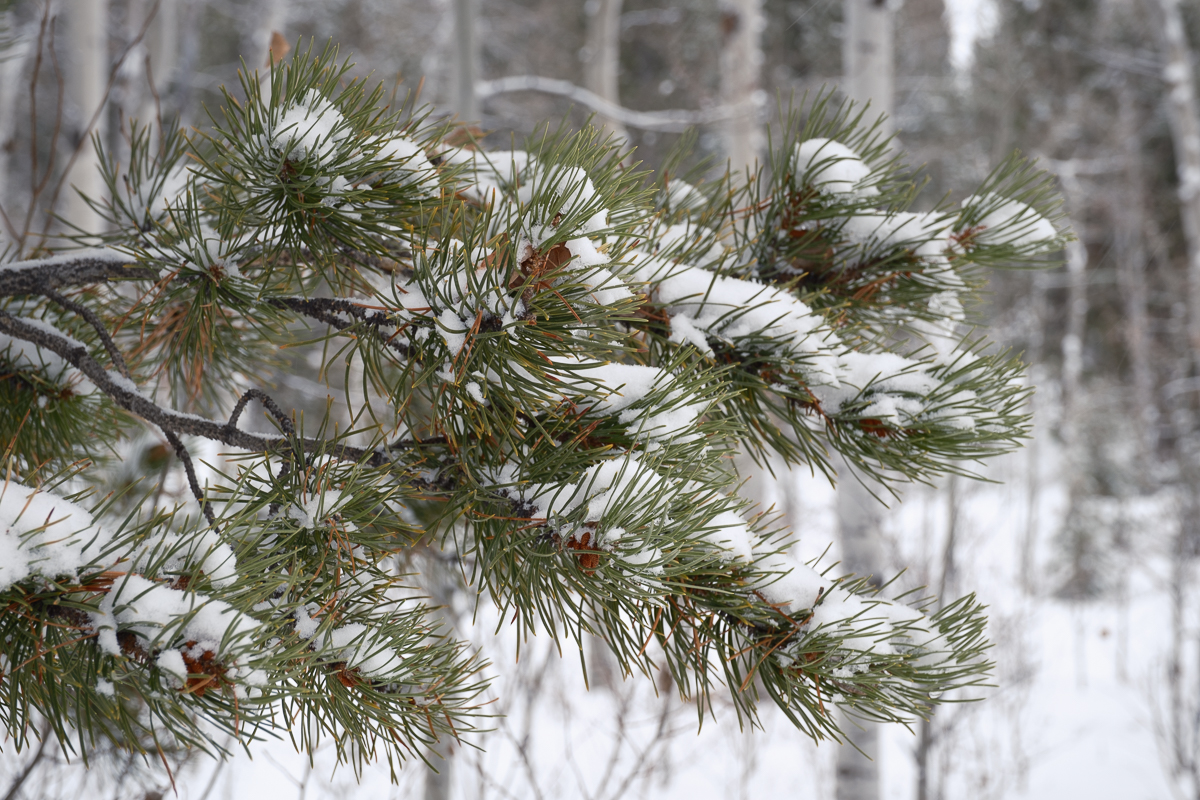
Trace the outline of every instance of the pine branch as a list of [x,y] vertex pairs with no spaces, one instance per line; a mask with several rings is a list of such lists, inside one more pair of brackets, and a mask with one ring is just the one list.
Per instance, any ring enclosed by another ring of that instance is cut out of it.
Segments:
[[[793,113],[760,175],[692,185],[675,168],[657,179],[632,170],[597,132],[548,131],[524,150],[488,152],[419,115],[402,119],[330,49],[302,53],[227,101],[206,134],[132,132],[128,169],[106,162],[108,250],[0,266],[0,395],[16,412],[0,417],[17,481],[4,484],[22,503],[0,500],[0,522],[22,532],[21,548],[55,548],[62,560],[37,559],[0,591],[13,613],[0,616],[6,663],[21,667],[0,682],[0,706],[43,711],[77,706],[137,747],[150,719],[190,745],[205,746],[192,712],[231,730],[286,718],[308,751],[329,735],[357,769],[375,749],[402,760],[472,718],[478,666],[413,607],[396,601],[393,558],[416,543],[441,542],[480,593],[513,617],[520,637],[542,629],[558,640],[598,633],[626,672],[666,669],[702,711],[714,691],[727,692],[742,719],[753,720],[767,697],[813,739],[841,736],[835,705],[860,718],[904,722],[927,713],[940,692],[978,684],[988,673],[981,607],[970,596],[936,606],[790,560],[784,532],[738,497],[732,452],[783,456],[834,475],[827,454],[839,451],[852,471],[917,481],[1011,449],[1027,432],[1020,362],[959,331],[985,265],[1036,266],[1062,242],[1054,184],[1022,157],[1007,159],[972,197],[922,214],[911,210],[919,186],[860,110],[820,94],[803,118]],[[164,433],[204,517],[155,510],[158,500],[76,461],[81,438],[121,451],[128,439],[115,408],[140,417]],[[291,414],[260,388],[232,398],[218,388],[289,363],[343,376],[344,404],[319,420],[315,437],[301,437]],[[542,89],[588,103],[623,123],[669,129],[725,112],[644,114],[602,105],[573,85],[517,76],[482,85],[481,93]],[[182,437],[194,436],[246,451],[200,472]],[[237,427],[250,401],[259,401],[283,435],[252,434]],[[48,488],[70,479],[105,490],[92,511]],[[144,293],[63,290],[130,278],[148,284]],[[45,321],[20,316],[40,296],[65,313]],[[100,675],[141,700],[138,710],[101,692]],[[191,626],[218,613],[232,622],[213,635]],[[206,417],[174,410],[160,395],[206,408]],[[395,444],[371,449],[346,444],[352,434]],[[87,344],[53,327],[72,315]],[[147,619],[144,607],[175,609],[161,619]],[[156,377],[144,395],[130,374]],[[329,327],[314,337],[300,322]],[[229,648],[195,649],[218,638]]]

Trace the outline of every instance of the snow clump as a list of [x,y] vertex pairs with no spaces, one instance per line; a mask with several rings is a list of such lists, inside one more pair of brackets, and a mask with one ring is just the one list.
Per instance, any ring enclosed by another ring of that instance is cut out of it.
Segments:
[[54,494],[27,487],[10,480],[0,485],[0,591],[6,591],[15,584],[34,576],[53,578],[66,575],[75,576],[86,566],[93,565],[111,542],[113,534],[104,526],[94,521],[92,515],[81,507]]
[[[338,509],[344,506],[349,500],[349,496],[343,497],[343,492],[336,490],[328,490],[314,493],[288,508],[286,513],[288,517],[296,522],[300,528],[310,530],[319,530],[329,527],[332,519],[338,515]],[[344,529],[350,524],[339,521],[337,524]]]
[[223,658],[224,679],[244,685],[234,688],[239,697],[246,697],[246,686],[258,687],[266,684],[266,673],[237,662],[234,651],[249,645],[258,628],[258,623],[223,601],[215,600],[198,593],[173,588],[138,575],[126,574],[115,583],[101,602],[98,611],[90,615],[100,648],[110,655],[121,655],[123,651],[117,635],[118,631],[134,633],[144,642],[143,648],[154,655],[154,664],[172,677],[177,686],[182,686],[189,678],[187,658],[197,661],[207,652]]
[[652,299],[666,306],[671,315],[672,333],[686,339],[707,356],[713,353],[707,339],[711,337],[736,344],[747,338],[769,338],[777,354],[802,360],[811,382],[837,385],[833,335],[822,318],[788,291],[756,282],[719,275],[703,268],[673,263],[657,256],[636,252],[629,255],[632,262],[632,280],[650,284]]
[[873,196],[879,194],[876,186],[866,182],[871,174],[871,169],[854,150],[839,142],[824,138],[808,139],[795,147],[795,163],[797,173],[823,193],[840,194],[857,194],[861,196]]
[[278,122],[270,127],[266,144],[284,153],[289,160],[311,159],[321,161],[334,155],[340,146],[351,134],[350,127],[340,111],[316,90],[309,90],[302,101],[287,107]]
[[395,677],[402,667],[402,660],[390,647],[383,633],[358,623],[351,623],[335,629],[321,636],[318,644],[319,648],[334,651],[334,657],[345,664],[348,669],[356,669],[364,675],[381,678]]
[[436,168],[418,143],[404,136],[396,136],[381,141],[378,158],[396,164],[390,176],[397,178],[402,185],[415,185],[427,196],[436,195],[439,190]]
[[1059,238],[1059,233],[1053,224],[1029,205],[992,193],[986,193],[981,195],[972,195],[962,201],[962,209],[975,208],[988,212],[977,222],[976,242],[989,245],[1006,245],[1018,248],[1038,247],[1048,249],[1054,247]]

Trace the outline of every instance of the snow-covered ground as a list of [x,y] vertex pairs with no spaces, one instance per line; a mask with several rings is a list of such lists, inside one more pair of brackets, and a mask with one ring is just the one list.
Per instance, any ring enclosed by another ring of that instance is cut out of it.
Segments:
[[[1163,800],[1174,797],[1157,730],[1166,730],[1166,664],[1171,645],[1170,576],[1171,504],[1154,498],[1123,506],[1129,551],[1111,566],[1111,596],[1084,603],[1055,599],[1056,536],[1067,504],[1054,449],[1044,443],[1000,460],[987,469],[993,484],[958,480],[955,487],[912,487],[886,517],[886,549],[892,562],[909,569],[900,581],[937,586],[944,566],[952,495],[957,509],[948,594],[976,591],[989,607],[996,687],[980,691],[985,701],[944,707],[934,716],[935,747],[928,762],[931,798],[963,798]],[[468,632],[490,657],[496,697],[494,730],[454,753],[455,798],[705,798],[796,797],[833,800],[836,743],[813,744],[765,706],[761,729],[740,729],[732,707],[717,700],[700,728],[695,706],[681,702],[671,686],[606,674],[605,662],[588,649],[593,688],[585,689],[577,653],[559,652],[544,638],[522,648],[519,664],[511,631],[485,606]],[[425,770],[419,763],[406,766],[393,787],[386,766],[366,770],[359,782],[350,770],[333,771],[332,750],[320,751],[312,764],[285,741],[262,744],[224,764],[196,760],[176,776],[179,798],[419,797]],[[811,558],[836,542],[832,490],[819,478],[794,474],[795,499],[789,513],[802,529],[799,553]],[[883,730],[881,760],[884,800],[916,798],[915,732],[895,726]],[[1189,616],[1187,653],[1196,655],[1195,619]],[[7,752],[3,771],[12,775],[18,759]],[[1200,699],[1193,679],[1188,703]]]

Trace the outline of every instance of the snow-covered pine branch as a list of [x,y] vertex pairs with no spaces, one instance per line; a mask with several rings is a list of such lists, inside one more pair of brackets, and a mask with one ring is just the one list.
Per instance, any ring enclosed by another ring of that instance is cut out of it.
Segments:
[[[432,624],[401,573],[415,545],[440,547],[480,592],[529,632],[602,636],[625,672],[666,669],[696,702],[722,691],[752,720],[763,691],[812,737],[840,736],[834,705],[866,718],[904,721],[926,712],[943,691],[976,683],[987,673],[982,613],[971,597],[936,606],[789,557],[791,534],[747,510],[729,455],[773,450],[831,473],[826,453],[835,449],[856,469],[892,480],[925,478],[1010,448],[1025,432],[1019,364],[959,330],[983,264],[1026,264],[1062,243],[1044,178],[1013,159],[961,206],[911,214],[912,189],[853,111],[819,99],[804,126],[791,119],[769,164],[747,185],[644,178],[592,131],[544,137],[515,152],[450,145],[446,126],[383,108],[381,91],[350,80],[332,52],[300,54],[263,83],[249,77],[203,139],[167,131],[160,146],[136,129],[128,167],[106,164],[108,232],[90,239],[104,249],[0,266],[1,387],[21,413],[0,416],[7,452],[0,546],[15,555],[5,581],[1,696],[8,728],[22,743],[32,714],[77,709],[54,720],[61,739],[75,723],[135,746],[154,730],[203,747],[208,723],[246,739],[286,721],[304,749],[332,737],[347,762],[383,755],[395,766],[441,738],[471,734],[479,663]],[[271,391],[272,375],[328,383],[331,398],[322,419],[305,418]],[[138,458],[131,417],[162,434],[158,480],[112,484]],[[182,505],[164,496],[172,455],[184,470]],[[278,432],[264,435],[243,422],[251,402],[261,406]]]

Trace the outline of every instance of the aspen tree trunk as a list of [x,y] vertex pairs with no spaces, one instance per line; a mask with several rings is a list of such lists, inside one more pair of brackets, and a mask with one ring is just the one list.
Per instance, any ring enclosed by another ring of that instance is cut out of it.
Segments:
[[[33,49],[29,37],[17,34],[18,22],[13,11],[5,11],[0,16],[0,30],[8,31],[11,43],[0,59],[0,204],[11,219],[15,214],[14,187],[10,185],[8,168],[10,144],[15,134],[15,123],[18,118],[17,104],[21,99],[26,99],[22,84],[27,58]],[[8,231],[10,235],[16,232]]]
[[[1122,83],[1118,92],[1118,112],[1119,139],[1123,144],[1125,202],[1117,210],[1116,241],[1118,281],[1124,303],[1124,337],[1132,375],[1132,414],[1137,442],[1137,475],[1145,482],[1158,447],[1158,411],[1150,349],[1147,280],[1146,222],[1143,207],[1146,197],[1145,181],[1142,165],[1142,145],[1134,92],[1127,81]],[[1126,570],[1118,570],[1115,597],[1117,602],[1116,671],[1119,681],[1127,682],[1127,660],[1130,623],[1130,580]],[[1122,556],[1128,556],[1133,546],[1131,533],[1137,529],[1119,518],[1114,545]]]
[[[588,15],[586,57],[584,72],[584,87],[610,103],[619,106],[620,20],[624,0],[594,0],[584,6]],[[597,118],[606,134],[612,135],[623,142],[628,142],[627,130],[618,122],[601,114]]]
[[[1187,336],[1191,374],[1200,373],[1200,219],[1200,129],[1191,54],[1177,0],[1159,0],[1165,68],[1164,77],[1168,90],[1166,104],[1174,148],[1179,186],[1180,213],[1187,252],[1186,280],[1188,299]],[[1186,732],[1183,680],[1184,607],[1188,590],[1187,564],[1195,555],[1195,513],[1200,506],[1195,485],[1195,468],[1184,456],[1182,466],[1184,488],[1171,585],[1172,617],[1172,647],[1168,669],[1168,685],[1171,703],[1168,735],[1172,749],[1174,777],[1185,784],[1190,782],[1192,796],[1200,796],[1200,778],[1190,736]],[[1180,430],[1176,433],[1181,439],[1195,434],[1193,430]]]
[[64,16],[66,39],[64,65],[68,112],[71,124],[68,146],[72,149],[79,143],[79,153],[65,181],[66,188],[62,197],[61,213],[68,222],[86,231],[97,231],[101,224],[100,217],[81,199],[80,192],[96,200],[104,193],[104,185],[99,172],[99,160],[91,139],[93,133],[104,139],[106,125],[104,113],[98,113],[105,101],[106,82],[111,68],[108,50],[108,0],[62,0],[59,13]]
[[[1179,185],[1180,213],[1187,254],[1186,286],[1188,299],[1186,363],[1183,367],[1181,378],[1200,376],[1200,129],[1191,54],[1177,0],[1159,0],[1165,66],[1164,77],[1168,89],[1166,105],[1174,149]],[[1186,512],[1180,520],[1182,534],[1189,542],[1180,549],[1187,557],[1194,556],[1200,544],[1200,525],[1195,517],[1200,508],[1199,470],[1192,456],[1187,455],[1188,439],[1196,436],[1194,414],[1172,414],[1176,421],[1176,438],[1180,440],[1180,463]],[[1175,401],[1182,406],[1196,395],[1190,392]]]
[[1123,144],[1123,153],[1126,202],[1119,209],[1116,222],[1116,239],[1118,280],[1123,298],[1125,316],[1124,335],[1132,376],[1133,419],[1136,427],[1139,459],[1143,468],[1149,465],[1157,445],[1156,429],[1158,416],[1150,351],[1145,234],[1146,223],[1143,208],[1146,196],[1138,116],[1132,87],[1125,82],[1118,92],[1120,140]]
[[[882,129],[886,135],[891,133],[890,115],[894,104],[894,74],[892,42],[893,16],[883,0],[844,0],[844,28],[843,50],[844,92],[851,100],[861,104],[870,103],[869,115],[886,114]],[[881,535],[883,508],[879,500],[852,476],[844,472],[838,487],[837,505],[844,567],[851,572],[874,575],[873,581],[878,582],[884,565]],[[838,751],[836,800],[876,800],[880,797],[879,750],[879,730],[877,725],[863,723],[864,731],[853,730],[851,738],[862,752],[844,744]]]
[[[937,608],[940,609],[953,589],[958,570],[957,547],[959,539],[960,499],[960,479],[952,474],[948,479],[946,490],[947,502],[947,530],[943,548],[937,587]],[[916,800],[931,800],[930,760],[940,735],[932,712],[919,723],[917,746],[915,752],[917,775]]]
[[179,115],[179,123],[186,128],[190,117],[189,109],[193,107],[192,99],[196,90],[190,78],[196,70],[199,60],[200,37],[199,32],[200,8],[195,2],[183,2],[177,8],[177,48],[175,56],[174,74],[180,78],[174,81],[170,88],[171,106]]
[[843,90],[847,97],[859,104],[870,103],[867,119],[886,114],[881,129],[885,136],[893,133],[894,87],[893,14],[885,0],[844,0],[845,25],[843,43],[844,81]]
[[278,32],[287,37],[286,25],[289,3],[285,0],[257,0],[252,25],[247,31],[242,44],[243,55],[250,70],[259,70],[261,75],[269,62],[273,33]]
[[[175,109],[169,94],[179,54],[179,27],[178,0],[157,0],[158,6],[153,20],[146,34],[147,82],[153,82],[145,87],[146,93],[138,118],[144,123],[157,120],[160,110],[165,117],[172,117]],[[143,20],[154,8],[155,0],[143,0]]]
[[[1067,302],[1067,329],[1062,344],[1062,420],[1061,431],[1067,471],[1068,505],[1065,522],[1069,550],[1070,572],[1063,590],[1068,597],[1083,598],[1094,593],[1098,576],[1094,572],[1094,553],[1096,546],[1089,528],[1079,517],[1084,491],[1084,467],[1086,456],[1080,419],[1083,412],[1081,397],[1083,340],[1088,309],[1087,282],[1088,253],[1082,241],[1072,241],[1067,246],[1068,297]],[[1068,196],[1079,197],[1077,189],[1068,188]],[[1075,179],[1064,177],[1064,185],[1071,187]]]
[[723,126],[726,153],[733,175],[740,176],[757,161],[763,142],[760,109],[763,95],[760,86],[763,57],[760,35],[765,24],[761,0],[722,0],[720,7],[722,45],[719,62],[721,100],[729,115]]
[[1187,250],[1188,334],[1193,359],[1200,358],[1200,121],[1198,117],[1191,54],[1177,0],[1158,0],[1161,11],[1163,53],[1166,64],[1164,76],[1168,89],[1166,104],[1176,159],[1179,187],[1180,211]]
[[451,90],[451,108],[461,122],[471,123],[478,122],[480,115],[476,87],[479,77],[479,49],[477,31],[478,0],[452,0],[454,19],[453,53],[450,59],[452,69]]
[[[1035,570],[1038,540],[1041,531],[1040,504],[1042,488],[1042,450],[1040,437],[1031,437],[1024,453],[1024,473],[1025,495],[1024,526],[1019,543],[1019,581],[1025,596],[1031,596],[1041,589]],[[1048,282],[1045,272],[1037,272],[1032,276],[1029,303],[1033,318],[1026,357],[1031,365],[1029,379],[1031,385],[1041,385],[1039,365],[1044,363],[1048,315]],[[1040,412],[1047,405],[1044,396],[1034,392],[1028,401],[1028,413],[1035,419],[1039,418]]]
[[1081,431],[1078,418],[1081,412],[1080,394],[1083,365],[1082,361],[1083,339],[1088,306],[1086,269],[1088,258],[1086,248],[1082,242],[1074,241],[1067,246],[1067,263],[1068,293],[1066,331],[1062,344],[1062,381],[1063,435],[1065,448],[1073,470],[1081,463]]
[[[858,480],[844,469],[837,490],[837,512],[842,555],[843,571],[872,576],[871,582],[878,586],[884,553],[881,545],[882,503]],[[836,800],[880,800],[879,749],[879,725],[861,722],[862,730],[847,718],[842,725],[848,737],[859,750],[847,743],[838,748],[836,772],[837,779]],[[878,495],[883,487],[872,486]]]
[[[130,0],[125,10],[123,30],[114,33],[122,40],[116,50],[131,49],[122,64],[112,91],[113,110],[108,114],[127,130],[131,120],[136,120],[141,128],[147,129],[153,143],[157,144],[157,126],[161,122],[160,111],[169,121],[172,117],[170,99],[166,95],[178,50],[176,0]],[[129,164],[131,141],[122,131],[110,131],[106,145],[111,158],[122,164]],[[140,48],[131,47],[140,36]]]
[[1070,230],[1075,231],[1079,239],[1068,243],[1066,250],[1067,285],[1066,328],[1061,345],[1061,433],[1065,462],[1068,503],[1064,524],[1064,531],[1068,549],[1069,573],[1059,592],[1070,598],[1083,598],[1093,594],[1097,587],[1094,560],[1096,545],[1091,528],[1080,519],[1080,507],[1087,488],[1084,484],[1086,457],[1081,417],[1083,413],[1082,394],[1083,348],[1089,304],[1088,291],[1088,253],[1084,240],[1086,234],[1071,215],[1081,209],[1085,194],[1077,176],[1077,164],[1073,161],[1060,162],[1058,172],[1069,214],[1067,221]]
[[[460,588],[457,574],[452,564],[444,561],[441,552],[429,547],[421,561],[421,580],[423,588],[427,592],[432,605],[437,607],[437,617],[443,632],[456,637],[457,619],[455,600]],[[456,741],[444,736],[433,748],[442,759],[431,758],[430,762],[436,771],[427,767],[422,800],[449,800],[454,782]]]

